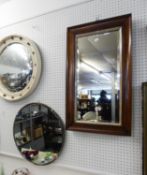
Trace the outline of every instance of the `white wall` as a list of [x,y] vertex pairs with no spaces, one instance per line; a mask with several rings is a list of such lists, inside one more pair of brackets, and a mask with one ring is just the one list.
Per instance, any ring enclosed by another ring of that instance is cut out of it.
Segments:
[[20,21],[29,19],[30,18],[51,12],[55,11],[56,10],[66,8],[74,5],[81,4],[85,2],[91,1],[93,0],[42,0],[6,0],[6,2],[1,5],[0,8],[0,28],[5,26],[8,25],[16,23]]
[[[11,103],[0,99],[0,152],[5,154],[0,156],[0,162],[3,163],[5,169],[6,175],[10,174],[15,167],[27,166],[29,168],[33,175],[50,174],[55,175],[72,174],[70,170],[64,167],[73,167],[70,169],[76,169],[89,171],[87,174],[94,172],[101,175],[141,175],[142,169],[142,146],[141,93],[141,83],[147,80],[147,33],[146,29],[147,21],[147,0],[95,0],[93,1],[73,6],[41,15],[21,22],[17,21],[17,23],[6,26],[0,29],[0,38],[14,33],[24,35],[35,41],[38,45],[41,51],[44,65],[42,77],[38,86],[34,93],[25,99],[18,102]],[[132,51],[133,73],[133,110],[132,133],[132,137],[106,135],[66,131],[66,142],[62,153],[59,159],[51,165],[40,167],[34,166],[26,161],[3,155],[6,154],[12,154],[15,156],[20,156],[14,143],[13,136],[13,121],[18,110],[27,103],[36,102],[41,102],[46,104],[53,108],[61,117],[65,122],[65,104],[66,56],[66,27],[87,22],[93,21],[97,18],[107,18],[128,13],[132,13],[133,26],[132,37]],[[77,175],[77,173],[73,170],[72,172]],[[5,15],[3,15],[3,19],[5,19]],[[82,171],[78,173],[82,175]]]

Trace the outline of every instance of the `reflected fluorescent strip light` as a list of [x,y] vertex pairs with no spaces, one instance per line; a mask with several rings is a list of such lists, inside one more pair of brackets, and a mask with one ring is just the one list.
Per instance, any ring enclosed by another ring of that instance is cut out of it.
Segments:
[[120,74],[118,72],[117,76],[118,80],[120,78]]
[[121,89],[120,88],[117,82],[115,82],[115,89],[117,90]]
[[110,78],[103,73],[100,73],[100,75],[101,77],[106,79],[110,81]]
[[77,49],[77,53],[79,56],[80,52],[79,49]]
[[107,32],[103,34],[105,36],[110,35],[110,32]]
[[91,66],[86,63],[82,61],[80,64],[80,66],[84,67],[89,70],[97,74],[99,74],[99,71],[98,71]]
[[80,66],[86,67],[85,68],[90,70],[96,73],[97,75],[98,73],[101,77],[106,79],[110,81],[110,78],[108,77],[103,73],[92,66],[88,64],[82,60],[80,64]]
[[98,42],[99,40],[99,38],[97,36],[95,39],[94,37],[94,42]]

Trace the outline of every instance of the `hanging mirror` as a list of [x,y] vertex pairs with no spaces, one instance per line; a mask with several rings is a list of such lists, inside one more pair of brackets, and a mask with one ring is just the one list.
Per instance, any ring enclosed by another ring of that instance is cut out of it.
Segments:
[[41,72],[41,59],[39,51],[35,43],[29,39],[25,37],[16,35],[12,35],[5,38],[1,41],[0,42],[0,96],[5,99],[11,101],[15,101],[23,98],[27,96],[33,91],[37,84],[39,80]]
[[49,107],[43,104],[39,103],[32,103],[25,106],[21,109],[20,110],[16,116],[14,123],[13,130],[14,128],[14,138],[16,145],[18,149],[25,159],[26,159],[37,165],[45,165],[50,163],[57,159],[62,148],[64,141],[64,127],[63,123],[61,119],[56,112]]
[[131,14],[122,16],[98,21],[86,24],[70,27],[68,28],[67,35],[67,84],[67,105],[66,128],[70,130],[79,131],[83,131],[99,133],[117,134],[124,135],[131,135]]

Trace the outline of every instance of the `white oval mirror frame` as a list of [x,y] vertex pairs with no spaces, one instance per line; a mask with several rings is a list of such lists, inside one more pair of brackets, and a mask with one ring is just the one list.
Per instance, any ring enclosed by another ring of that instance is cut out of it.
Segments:
[[1,78],[0,79],[0,97],[4,98],[5,100],[12,101],[16,101],[28,96],[29,95],[31,94],[36,87],[40,78],[41,72],[41,66],[42,68],[41,60],[41,56],[37,46],[36,45],[33,41],[26,37],[18,35],[11,35],[4,38],[4,39],[0,41],[0,56],[8,46],[15,44],[20,44],[26,48],[31,58],[32,64],[32,73],[31,78],[30,78],[28,83],[23,89],[16,92],[11,91],[6,88],[3,84]]

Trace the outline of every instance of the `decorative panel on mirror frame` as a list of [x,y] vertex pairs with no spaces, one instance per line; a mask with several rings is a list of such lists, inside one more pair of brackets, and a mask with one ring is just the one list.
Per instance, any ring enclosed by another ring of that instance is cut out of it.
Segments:
[[69,27],[67,31],[67,67],[66,112],[66,129],[74,131],[78,131],[100,133],[122,135],[131,135],[131,98],[132,94],[131,81],[131,14],[121,16],[112,18],[75,26]]
[[12,35],[6,37],[0,41],[0,96],[6,100],[11,101],[16,101],[21,99],[31,94],[36,87],[39,81],[41,73],[41,66],[42,68],[41,58],[39,50],[37,46],[33,41],[26,37],[18,35]]
[[20,109],[16,116],[13,127],[13,130],[14,140],[19,151],[24,158],[32,163],[36,165],[46,165],[51,163],[57,159],[61,153],[64,142],[64,125],[61,119],[57,113],[52,109],[46,105],[41,103],[30,103]]
[[143,159],[143,175],[147,175],[147,82],[143,82],[145,83],[142,83],[142,111],[143,109],[142,113],[143,117],[142,116],[143,121],[142,119],[143,123],[142,121],[143,125],[143,152],[142,150],[143,157],[142,155]]

